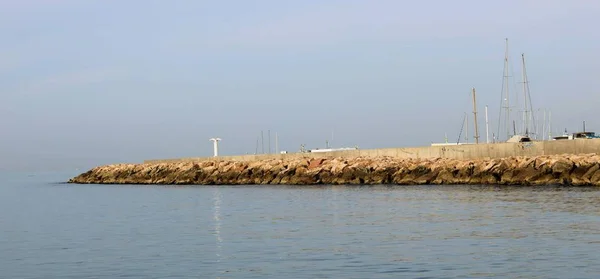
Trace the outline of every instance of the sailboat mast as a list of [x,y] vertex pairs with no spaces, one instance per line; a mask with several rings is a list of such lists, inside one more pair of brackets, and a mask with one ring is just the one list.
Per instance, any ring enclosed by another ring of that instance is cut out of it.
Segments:
[[469,143],[468,130],[469,123],[468,119],[469,119],[468,115],[465,111],[465,142],[468,143]]
[[463,117],[463,121],[460,123],[462,123],[460,131],[458,137],[457,141],[457,145],[459,144],[462,136],[463,129],[465,125],[467,113],[465,112]]
[[545,140],[546,136],[547,121],[546,120],[546,111],[548,110],[544,109],[543,114],[543,118],[542,135],[542,140]]
[[[504,127],[506,135],[506,139],[510,139],[510,101],[509,78],[509,53],[508,38],[505,38],[505,51],[504,62],[503,77],[501,97],[501,104],[499,112],[498,127],[498,138],[502,138],[501,137],[502,122],[504,122]],[[504,116],[503,114],[504,109]]]
[[257,138],[256,142],[256,146],[255,153],[253,154],[258,154],[259,139]]
[[476,93],[475,88],[472,88],[473,109],[474,119],[474,129],[475,127],[474,134],[475,143],[478,144],[479,142],[478,124],[477,119],[476,99]]
[[523,69],[522,73],[523,83],[524,105],[524,113],[523,118],[524,116],[523,123],[523,132],[524,132],[526,136],[528,136],[529,130],[529,113],[527,87],[527,82],[525,68],[525,60],[523,52],[522,55],[522,65]]
[[276,154],[279,154],[278,136],[278,132],[275,132],[275,150]]
[[549,140],[552,140],[552,127],[551,114],[551,110],[548,112],[549,116],[548,114],[549,120],[549,125],[548,132]]
[[489,129],[488,112],[488,107],[486,104],[485,109],[485,114],[486,130],[486,143],[490,143],[489,138]]
[[510,108],[509,95],[510,97],[509,90],[509,55],[508,38],[506,38],[506,43],[505,64],[505,71],[504,75],[505,79],[505,83],[506,93],[505,92],[506,103],[505,107],[506,113],[506,123],[507,139],[510,138],[510,128],[509,124],[510,120]]

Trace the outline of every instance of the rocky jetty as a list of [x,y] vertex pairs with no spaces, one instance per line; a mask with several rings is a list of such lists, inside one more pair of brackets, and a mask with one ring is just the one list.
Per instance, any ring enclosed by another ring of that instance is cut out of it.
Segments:
[[118,184],[183,184],[206,185],[240,185],[263,184],[296,185],[335,184],[390,184],[405,185],[428,184],[476,184],[499,185],[591,185],[600,186],[600,156],[595,154],[583,154],[581,155],[560,155],[529,157],[511,157],[499,159],[460,160],[452,159],[400,159],[387,157],[373,158],[320,158],[316,159],[302,158],[279,160],[268,160],[244,162],[240,161],[216,161],[140,164],[117,164],[97,167],[69,180],[69,183]]

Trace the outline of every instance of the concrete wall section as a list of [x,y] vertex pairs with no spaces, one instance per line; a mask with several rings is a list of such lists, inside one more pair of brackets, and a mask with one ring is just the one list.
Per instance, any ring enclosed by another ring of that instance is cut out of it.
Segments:
[[580,139],[576,140],[566,140],[552,141],[544,142],[544,149],[545,155],[550,155],[570,153],[582,154],[583,153],[594,153],[598,154],[600,151],[600,139]]
[[205,157],[150,160],[144,161],[144,163],[162,163],[185,162],[193,161],[198,162],[212,160],[245,161],[251,161],[267,159],[306,158],[321,158],[344,157],[348,158],[361,157],[370,157],[387,156],[397,158],[441,158],[464,159],[493,158],[501,158],[513,156],[528,156],[593,153],[600,154],[600,139],[579,139],[577,140],[541,141],[521,143],[468,144],[462,145],[417,147],[403,148],[394,148],[359,150],[350,150],[320,153],[300,153],[245,155],[233,156]]

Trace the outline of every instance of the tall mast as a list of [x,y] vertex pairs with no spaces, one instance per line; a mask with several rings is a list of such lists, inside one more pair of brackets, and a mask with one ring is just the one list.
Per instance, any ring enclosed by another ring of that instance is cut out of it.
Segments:
[[257,138],[256,143],[256,147],[254,155],[255,153],[255,155],[258,154],[259,139]]
[[549,121],[549,125],[548,132],[549,140],[552,140],[552,127],[551,114],[551,110],[547,113],[549,114],[548,116],[549,120],[547,121]]
[[469,143],[468,130],[469,123],[468,119],[468,115],[465,111],[465,142],[468,143]]
[[529,88],[525,61],[524,54],[522,54],[522,62],[523,88],[525,100],[525,108],[524,112],[525,120],[524,118],[525,131],[526,135],[528,134],[530,121],[532,126],[533,125],[532,129],[535,133],[536,128],[535,115],[531,112],[533,111],[532,106],[531,97]]
[[278,132],[275,132],[275,153],[278,154],[279,154],[278,136]]
[[488,112],[488,107],[486,104],[485,109],[485,115],[486,131],[486,143],[490,143],[489,138],[489,129]]
[[504,127],[506,135],[506,139],[509,139],[511,134],[510,125],[510,108],[509,71],[509,53],[508,38],[505,38],[505,53],[504,62],[503,77],[501,97],[501,108],[499,111],[500,116],[498,122],[498,138],[501,138],[502,116],[504,109]]
[[506,102],[505,106],[506,114],[505,119],[506,117],[506,123],[507,139],[510,138],[510,128],[509,124],[510,120],[510,116],[509,87],[509,53],[508,42],[508,38],[506,38],[505,60],[505,70],[504,74],[505,84],[505,91],[506,89],[505,96]]
[[474,129],[475,127],[474,134],[475,143],[478,144],[479,142],[478,124],[477,119],[476,100],[476,92],[474,87],[472,90],[473,105],[474,123]]
[[525,69],[525,60],[523,52],[522,55],[522,65],[523,69],[522,73],[523,83],[524,105],[523,124],[523,132],[524,132],[526,136],[528,136],[529,130],[529,119],[528,115],[529,113],[528,108],[528,104],[527,83]]
[[547,127],[546,112],[548,110],[544,109],[543,114],[543,118],[542,135],[542,140],[545,140],[546,136],[546,129]]
[[462,123],[460,131],[458,137],[457,141],[457,145],[459,144],[461,139],[464,126],[465,126],[467,113],[465,112],[464,114]]
[[331,141],[330,142],[333,147],[334,134],[334,132],[332,129],[331,134]]

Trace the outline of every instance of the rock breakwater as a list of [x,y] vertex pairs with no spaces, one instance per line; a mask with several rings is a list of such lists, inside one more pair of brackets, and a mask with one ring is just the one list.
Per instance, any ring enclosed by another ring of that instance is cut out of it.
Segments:
[[560,155],[529,157],[511,157],[499,159],[460,160],[452,159],[397,159],[388,157],[370,158],[333,158],[268,160],[247,162],[231,161],[218,161],[165,163],[149,164],[116,164],[97,167],[69,180],[69,183],[118,184],[184,184],[207,185],[240,185],[263,184],[296,185],[334,184],[390,184],[405,185],[428,184],[476,184],[499,185],[591,185],[600,186],[600,156],[595,154]]

